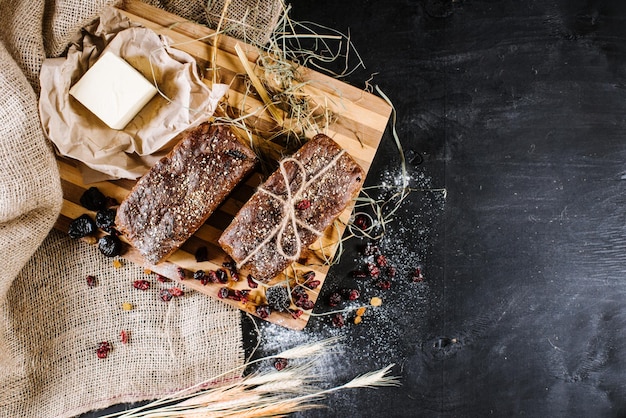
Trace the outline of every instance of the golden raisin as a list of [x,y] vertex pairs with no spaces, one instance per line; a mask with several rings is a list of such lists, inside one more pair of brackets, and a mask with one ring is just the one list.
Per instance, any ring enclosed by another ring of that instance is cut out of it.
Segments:
[[116,268],[121,268],[123,264],[122,263],[119,259],[115,259],[114,261],[113,259],[113,267]]
[[382,299],[378,297],[372,297],[370,300],[370,305],[377,307],[382,305]]
[[125,311],[131,311],[133,309],[133,305],[132,304],[128,302],[124,302],[122,305],[122,309]]
[[362,321],[362,316],[356,316],[353,321],[355,325],[357,325],[361,323]]
[[144,273],[148,275],[152,274],[152,271],[150,269],[146,268],[144,269]]
[[356,314],[358,316],[363,316],[366,310],[366,307],[361,307],[357,309]]

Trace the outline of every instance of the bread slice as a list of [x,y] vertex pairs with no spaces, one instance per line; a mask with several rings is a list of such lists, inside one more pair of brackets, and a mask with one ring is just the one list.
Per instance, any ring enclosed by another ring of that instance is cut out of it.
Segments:
[[121,204],[117,212],[115,224],[117,228],[148,262],[155,264],[161,262],[181,246],[208,218],[238,183],[252,171],[257,161],[255,154],[238,140],[236,136],[228,126],[212,124],[206,122],[184,132],[180,141],[170,152],[153,166],[136,184]]
[[328,136],[320,134],[310,140],[293,155],[280,161],[279,167],[265,182],[239,211],[231,223],[219,238],[219,243],[226,253],[231,256],[240,268],[245,268],[258,280],[266,282],[279,274],[292,262],[298,260],[302,254],[346,208],[359,192],[364,181],[365,173],[349,154]]

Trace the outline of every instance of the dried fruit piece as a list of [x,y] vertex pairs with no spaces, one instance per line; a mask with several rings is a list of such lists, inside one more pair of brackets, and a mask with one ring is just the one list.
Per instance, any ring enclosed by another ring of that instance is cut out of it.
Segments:
[[169,302],[172,298],[173,297],[171,293],[168,289],[161,289],[159,293],[159,296],[161,300],[165,302]]
[[107,199],[105,195],[96,187],[89,187],[81,196],[79,201],[81,205],[89,210],[96,211],[100,210],[105,208],[107,203]]
[[87,275],[86,278],[86,280],[88,287],[92,288],[96,286],[97,284],[97,280],[95,276],[91,275]]
[[389,290],[391,286],[391,282],[388,280],[381,280],[377,282],[376,285],[383,290]]
[[339,328],[344,326],[345,325],[345,321],[344,317],[341,313],[337,313],[333,315],[331,321],[332,325]]
[[239,281],[239,276],[235,262],[231,260],[227,261],[229,260],[223,262],[222,266],[228,269],[229,272],[233,281]]
[[171,279],[160,274],[157,274],[157,281],[164,283],[171,282]]
[[133,305],[129,302],[124,302],[122,305],[122,309],[125,311],[131,311],[133,309]]
[[291,314],[292,318],[297,319],[303,314],[303,311],[299,309],[293,310],[295,309],[288,309],[289,313]]
[[98,243],[98,247],[101,253],[108,257],[114,257],[120,255],[122,250],[122,244],[120,240],[117,236],[111,235],[105,235],[99,239]]
[[357,309],[356,314],[358,316],[363,316],[365,314],[366,308],[367,307],[361,307]]
[[274,310],[279,311],[284,311],[288,309],[291,303],[288,291],[286,287],[282,286],[273,286],[266,289],[266,297],[268,305]]
[[361,323],[362,321],[362,316],[356,316],[353,321],[354,324],[357,325]]
[[173,287],[169,289],[170,294],[174,297],[179,297],[184,295],[184,291],[181,289],[177,287]]
[[68,234],[72,239],[82,238],[93,234],[97,231],[97,227],[93,219],[87,214],[83,214],[69,223]]
[[149,289],[150,285],[150,282],[146,280],[137,280],[133,282],[133,287],[140,290],[145,290]]
[[255,279],[250,273],[247,277],[248,286],[253,289],[258,288],[258,284]]
[[422,282],[424,279],[424,277],[422,273],[421,268],[417,267],[413,272],[411,278],[412,281],[415,282]]
[[342,301],[343,299],[341,295],[337,292],[334,292],[329,295],[328,301],[328,305],[331,307],[335,307],[339,305]]
[[351,301],[357,300],[360,296],[360,292],[356,289],[342,289],[341,293],[344,298]]
[[121,268],[123,265],[122,261],[118,259],[114,259],[116,260],[113,260],[113,267],[117,269],[117,268]]
[[288,365],[288,360],[285,358],[277,358],[275,359],[274,360],[273,365],[276,370],[280,371],[287,367]]
[[107,357],[112,348],[110,344],[106,341],[102,341],[104,342],[100,342],[98,347],[96,351],[98,358],[103,359]]
[[129,331],[123,330],[120,333],[120,340],[122,344],[127,344],[129,340]]
[[219,269],[215,271],[215,272],[220,283],[224,284],[228,282],[228,276],[226,270],[223,269]]
[[95,218],[96,226],[108,233],[114,233],[115,223],[116,210],[112,208],[107,208],[98,211]]
[[366,230],[369,226],[369,220],[366,215],[362,214],[357,214],[355,217],[354,222],[353,222],[355,226],[362,230]]
[[381,254],[379,254],[376,258],[376,264],[380,267],[385,267],[388,265],[388,261],[385,255]]
[[267,305],[263,304],[265,305],[260,305],[256,307],[256,313],[260,318],[265,319],[269,317],[271,313],[271,308]]
[[372,297],[370,300],[370,305],[377,307],[382,305],[382,299],[378,297]]

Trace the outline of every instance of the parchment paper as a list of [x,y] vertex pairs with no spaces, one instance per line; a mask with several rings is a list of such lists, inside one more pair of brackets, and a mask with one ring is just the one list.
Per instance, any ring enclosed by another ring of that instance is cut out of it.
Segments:
[[[44,60],[40,75],[41,90],[39,109],[44,132],[54,144],[59,154],[78,160],[91,170],[83,170],[87,182],[116,178],[136,179],[142,175],[173,146],[174,138],[182,131],[209,118],[213,113],[217,104],[228,89],[227,85],[219,84],[210,89],[202,81],[194,58],[188,54],[169,46],[170,40],[157,34],[151,30],[131,22],[116,9],[107,7],[98,20],[83,30],[72,43],[65,57]],[[157,86],[160,91],[123,130],[112,130],[77,101],[69,95],[69,89],[97,60],[104,51],[110,51],[123,58]]]

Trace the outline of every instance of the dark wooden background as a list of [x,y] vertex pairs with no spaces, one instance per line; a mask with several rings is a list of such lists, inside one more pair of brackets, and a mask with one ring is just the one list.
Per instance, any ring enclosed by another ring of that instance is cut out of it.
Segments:
[[[314,318],[300,336],[281,332],[260,323],[265,338],[257,355],[271,352],[277,344],[322,337],[344,335],[343,351],[323,366],[326,386],[342,383],[361,373],[395,363],[394,373],[402,378],[402,387],[371,390],[348,390],[328,396],[324,409],[301,413],[299,417],[408,417],[561,416],[626,417],[626,209],[626,3],[621,1],[547,0],[293,1],[292,17],[296,20],[310,20],[348,34],[367,67],[350,74],[348,82],[363,88],[371,77],[397,108],[397,129],[409,162],[412,186],[418,189],[446,188],[445,201],[439,191],[413,191],[389,227],[391,236],[381,245],[390,258],[402,265],[403,273],[418,265],[424,269],[424,283],[414,283],[401,274],[384,294],[369,283],[355,282],[348,273],[359,265],[358,240],[349,244],[341,263],[333,268],[322,293],[348,286],[360,287],[364,295],[383,294],[384,305],[359,325],[333,329],[327,317]],[[398,169],[399,157],[389,128],[367,181],[377,185]],[[255,341],[251,334],[245,338],[249,350]],[[322,302],[315,312],[330,310]],[[246,318],[246,333],[253,329]]]

